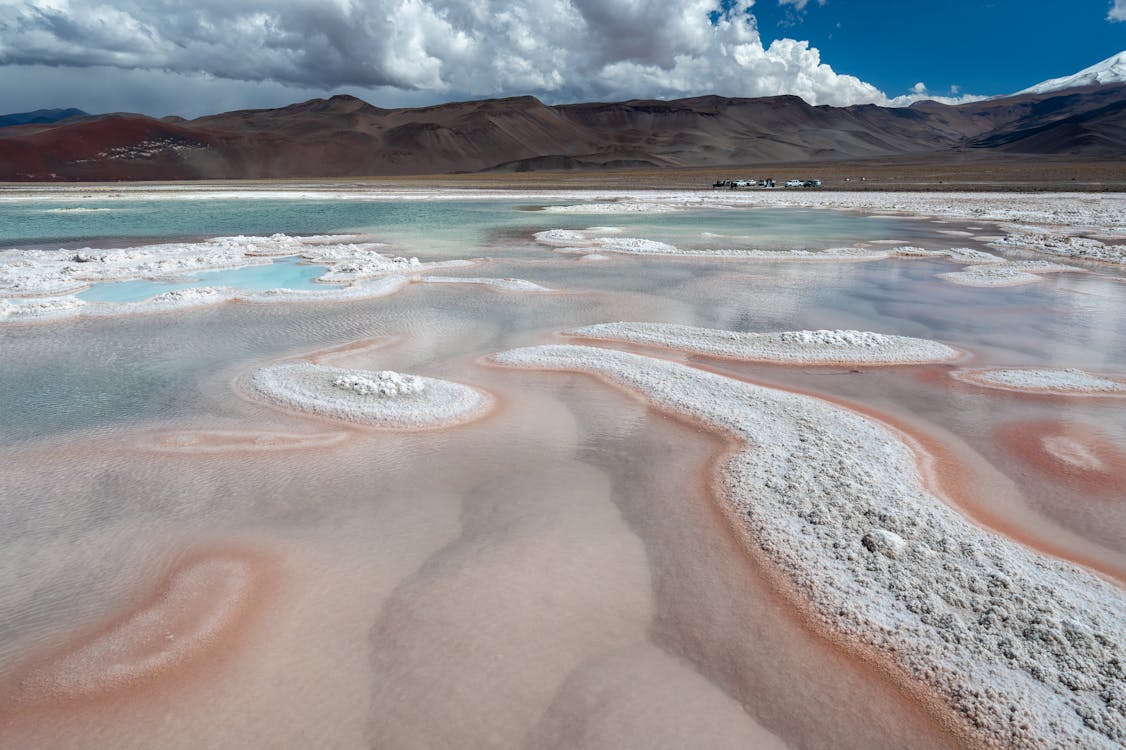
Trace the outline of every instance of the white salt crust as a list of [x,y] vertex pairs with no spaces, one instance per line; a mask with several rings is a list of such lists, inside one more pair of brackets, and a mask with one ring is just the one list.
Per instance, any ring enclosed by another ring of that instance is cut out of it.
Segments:
[[[1004,237],[991,243],[994,247],[1023,249],[1081,260],[1087,260],[1119,264],[1126,264],[1126,244],[1105,243],[1093,237],[1078,235],[1066,228],[1008,225],[1003,227],[1006,233]],[[1124,242],[1120,237],[1118,243]]]
[[749,361],[812,364],[884,365],[944,362],[959,358],[962,354],[959,350],[931,340],[861,331],[843,330],[792,331],[760,333],[739,332],[671,324],[635,322],[618,322],[592,325],[567,331],[566,335],[578,338],[652,345],[697,354]]
[[423,283],[446,284],[472,284],[485,286],[500,291],[533,292],[553,292],[554,290],[526,280],[513,278],[456,277],[423,276],[417,280]]
[[50,322],[81,317],[101,317],[164,312],[209,306],[225,302],[256,304],[276,304],[298,302],[325,302],[373,299],[394,294],[412,283],[460,283],[484,285],[499,291],[531,293],[556,291],[529,281],[509,278],[499,279],[476,277],[412,277],[392,275],[354,282],[345,286],[298,290],[280,288],[261,291],[249,291],[226,287],[197,287],[170,291],[139,302],[130,303],[88,302],[72,295],[36,299],[0,300],[0,323],[23,323]]
[[1085,269],[1044,261],[1018,261],[999,262],[994,264],[973,266],[960,271],[937,274],[938,277],[959,285],[975,287],[995,287],[1014,286],[1041,282],[1039,274],[1066,272],[1084,272]]
[[533,234],[537,242],[551,246],[559,253],[581,255],[608,253],[655,256],[673,256],[693,258],[725,258],[772,261],[876,261],[899,257],[911,258],[916,257],[941,258],[965,264],[1000,263],[1004,260],[989,253],[968,248],[956,248],[932,250],[909,246],[889,248],[877,247],[842,247],[822,249],[765,250],[728,248],[682,249],[667,243],[646,239],[617,236],[620,230],[616,228],[596,227],[583,230],[567,229],[552,229]]
[[0,322],[45,321],[52,321],[76,317],[81,315],[86,306],[85,301],[73,296],[63,296],[38,299],[22,299],[15,302],[0,298]]
[[325,417],[389,429],[426,429],[450,426],[470,421],[481,415],[491,407],[492,399],[481,391],[459,383],[425,377],[402,375],[389,371],[373,371],[332,367],[305,362],[296,362],[263,367],[253,372],[247,380],[247,387],[255,394],[276,405]]
[[1103,395],[1126,395],[1126,380],[1118,380],[1091,374],[1077,369],[1016,368],[998,369],[966,369],[953,371],[951,375],[957,379],[986,387],[1042,394]]
[[744,525],[751,542],[786,576],[823,631],[894,664],[950,706],[965,722],[964,729],[985,746],[1020,748],[1119,748],[1126,739],[1126,694],[1122,650],[1126,640],[1126,598],[1120,590],[1077,567],[1045,557],[971,524],[923,487],[913,452],[888,428],[871,419],[811,397],[756,386],[670,362],[605,349],[573,346],[538,346],[495,355],[500,365],[589,373],[641,395],[663,409],[698,419],[737,439],[742,447],[722,466],[722,498]]
[[440,269],[471,266],[475,261],[459,260],[424,263],[417,259],[383,255],[377,250],[386,246],[375,242],[352,242],[356,235],[298,237],[281,234],[265,237],[221,237],[199,242],[162,244],[110,250],[81,249],[74,251],[14,250],[0,251],[0,297],[31,297],[70,293],[84,289],[93,283],[143,279],[154,280],[174,279],[202,271],[228,269],[270,263],[272,257],[299,256],[308,262],[326,266],[325,273],[316,280],[327,283],[345,283],[391,275],[423,273]]
[[[195,243],[172,243],[114,250],[41,251],[37,250],[0,250],[0,323],[49,322],[68,318],[140,314],[206,306],[231,301],[251,303],[278,303],[300,301],[331,301],[376,298],[396,292],[413,281],[427,283],[478,283],[501,291],[524,292],[554,291],[527,280],[421,276],[428,271],[474,266],[478,260],[455,260],[425,263],[416,258],[389,257],[377,252],[385,244],[367,241],[365,235],[331,235],[293,236],[277,234],[266,237],[222,237]],[[142,279],[170,280],[197,272],[271,263],[270,257],[296,256],[327,269],[316,281],[325,283],[325,289],[307,290],[276,289],[258,292],[222,287],[197,287],[166,292],[137,303],[87,302],[73,295],[95,283]]]
[[543,212],[559,214],[658,214],[674,212],[678,210],[676,207],[665,204],[630,201],[616,201],[603,203],[584,203],[561,206],[550,206],[543,208]]

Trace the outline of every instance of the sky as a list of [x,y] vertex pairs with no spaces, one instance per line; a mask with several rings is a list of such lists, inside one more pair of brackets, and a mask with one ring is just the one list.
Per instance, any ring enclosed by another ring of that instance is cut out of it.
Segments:
[[447,101],[531,94],[549,103],[715,94],[734,96],[798,95],[813,104],[874,104],[902,106],[924,97],[954,102],[1017,91],[1045,79],[1068,75],[1126,49],[1126,0],[998,0],[990,3],[953,0],[366,0],[0,0],[0,113],[75,106],[90,112],[126,111],[191,117],[234,109],[276,106],[346,92],[383,107],[422,106]]

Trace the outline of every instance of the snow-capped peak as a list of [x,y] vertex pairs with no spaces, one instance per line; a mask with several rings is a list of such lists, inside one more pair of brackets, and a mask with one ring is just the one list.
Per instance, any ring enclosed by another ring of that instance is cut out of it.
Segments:
[[1035,94],[1086,86],[1120,83],[1126,83],[1126,50],[1107,59],[1069,76],[1048,80],[1022,90],[1017,94]]

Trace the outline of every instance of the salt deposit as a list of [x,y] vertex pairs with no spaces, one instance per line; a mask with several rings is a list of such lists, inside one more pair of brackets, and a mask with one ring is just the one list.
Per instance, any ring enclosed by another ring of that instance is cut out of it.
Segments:
[[1010,747],[1115,748],[1126,739],[1122,692],[1122,650],[1126,640],[1126,599],[1118,589],[1077,567],[1050,559],[969,523],[923,487],[913,452],[895,433],[878,422],[811,397],[756,386],[670,362],[610,350],[571,346],[538,346],[497,354],[494,361],[503,366],[584,372],[643,395],[660,408],[697,419],[736,439],[742,447],[723,464],[722,494],[727,507],[746,529],[751,544],[776,566],[820,630],[844,645],[889,663],[942,700],[963,720],[963,729],[976,743]]
[[1087,236],[1078,236],[1064,228],[1009,225],[1004,227],[1007,235],[991,243],[997,247],[1030,250],[1082,260],[1089,260],[1120,264],[1126,264],[1126,244],[1112,244]]
[[364,396],[369,396],[373,395],[388,398],[420,394],[425,390],[425,383],[416,376],[404,375],[391,371],[379,371],[370,376],[355,374],[337,376],[332,382],[333,386]]
[[961,271],[938,274],[939,277],[963,286],[985,287],[1012,286],[1040,282],[1039,274],[1066,272],[1084,272],[1082,268],[1043,261],[1017,261],[1000,262],[988,265],[979,265],[967,268]]
[[39,299],[30,299],[15,301],[11,301],[0,298],[0,322],[21,322],[50,321],[71,318],[80,316],[86,306],[84,301],[73,296],[64,296]]
[[255,371],[246,380],[246,387],[254,394],[276,405],[325,417],[391,429],[430,429],[468,422],[482,415],[491,407],[492,399],[483,392],[460,383],[383,371],[378,372],[316,365],[309,362],[296,362],[263,367]]
[[951,375],[960,380],[980,386],[1031,393],[1075,395],[1104,395],[1109,396],[1126,395],[1126,381],[1091,374],[1077,369],[1016,368],[999,369],[966,369],[953,371]]
[[925,257],[942,258],[965,264],[999,263],[1004,260],[989,253],[968,248],[937,249],[933,250],[910,246],[889,248],[865,246],[816,249],[765,250],[749,248],[726,248],[682,249],[667,243],[646,239],[619,236],[621,229],[592,227],[584,230],[554,229],[537,232],[534,236],[537,242],[554,247],[557,253],[581,255],[610,253],[640,255],[788,261],[797,260],[822,261],[876,261],[896,257]]
[[547,213],[566,214],[629,214],[633,213],[650,214],[658,214],[674,212],[679,210],[675,207],[667,204],[632,201],[619,201],[603,203],[583,203],[561,206],[548,206],[542,210]]
[[8,300],[0,298],[0,323],[21,323],[50,322],[83,317],[102,317],[149,314],[209,306],[227,302],[258,304],[349,301],[378,298],[396,293],[410,284],[412,279],[402,276],[386,276],[345,286],[311,290],[278,288],[261,291],[245,291],[227,287],[198,287],[172,290],[142,301],[129,303],[101,302],[87,302],[74,296]]
[[523,279],[511,278],[458,277],[457,277],[422,276],[417,280],[424,283],[447,284],[472,284],[485,286],[499,291],[522,292],[553,292],[554,290]]
[[178,279],[202,271],[229,269],[271,262],[270,257],[299,255],[310,262],[326,266],[326,273],[316,280],[328,283],[346,283],[359,280],[473,265],[472,261],[456,260],[425,263],[414,257],[385,256],[377,251],[385,245],[373,242],[359,243],[350,242],[356,235],[316,235],[305,237],[276,234],[266,237],[221,237],[199,242],[161,244],[109,250],[82,249],[75,251],[13,250],[0,251],[0,297],[35,296],[66,293],[81,290],[93,283],[143,279],[152,280]]
[[958,350],[938,342],[922,339],[860,331],[838,330],[794,331],[760,333],[719,330],[672,324],[620,322],[594,325],[568,331],[567,335],[579,338],[658,346],[697,354],[750,361],[813,364],[886,365],[950,361],[963,355]]
[[369,257],[359,258],[343,257],[335,262],[330,269],[316,279],[320,283],[344,283],[390,275],[396,275],[452,268],[462,268],[474,265],[474,261],[456,260],[421,263],[418,258],[386,257],[373,252]]
[[[584,202],[585,210],[573,204],[546,207],[545,212],[588,213],[593,205],[596,213],[650,213],[670,210],[745,207],[857,210],[881,216],[927,216],[951,220],[1005,224],[1006,236],[997,239],[1000,246],[1113,263],[1126,263],[1126,245],[1121,244],[1126,231],[1126,197],[1118,194],[1031,193],[961,193],[794,191],[647,191],[641,200],[634,191],[605,190],[522,190],[521,197],[529,201]],[[361,186],[223,190],[192,186],[115,186],[111,188],[76,188],[54,187],[49,191],[27,188],[0,192],[0,201],[21,201],[33,199],[42,203],[96,201],[102,204],[122,200],[267,200],[292,199],[370,201],[431,201],[449,198],[449,191],[384,189]],[[458,190],[458,200],[510,200],[512,194],[503,190]]]

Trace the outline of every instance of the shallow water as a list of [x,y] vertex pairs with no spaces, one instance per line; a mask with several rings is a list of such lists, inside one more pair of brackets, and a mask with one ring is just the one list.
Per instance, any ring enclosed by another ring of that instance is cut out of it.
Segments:
[[369,233],[392,246],[433,257],[468,257],[495,252],[498,240],[505,237],[527,238],[536,231],[559,227],[577,228],[612,225],[628,230],[627,236],[661,236],[689,247],[741,247],[790,248],[825,242],[827,247],[867,239],[873,234],[911,239],[914,223],[820,211],[782,211],[775,209],[728,211],[685,211],[668,214],[550,214],[537,210],[541,206],[530,202],[478,200],[440,200],[411,202],[265,199],[168,201],[136,200],[124,195],[112,201],[92,200],[61,204],[10,200],[0,202],[0,247],[115,246],[181,238],[228,235],[269,235],[275,233]]
[[[584,263],[532,242],[532,232],[555,227],[619,226],[623,233],[685,246],[722,246],[815,247],[894,239],[936,248],[976,244],[941,232],[952,225],[823,212],[697,211],[649,216],[548,215],[518,203],[163,202],[112,212],[56,212],[6,204],[6,244],[128,243],[129,238],[241,233],[360,231],[434,257],[492,256],[468,275],[528,279],[560,293],[522,294],[466,285],[413,285],[390,297],[360,301],[261,306],[233,304],[173,313],[0,327],[0,499],[0,745],[15,747],[289,746],[352,747],[950,747],[959,742],[899,684],[819,638],[772,583],[772,572],[744,549],[708,487],[723,442],[584,376],[488,368],[480,358],[516,346],[553,341],[568,327],[618,320],[650,320],[741,330],[852,328],[938,339],[965,350],[972,365],[1062,365],[1112,373],[1126,370],[1126,285],[1117,271],[1047,277],[1038,286],[969,290],[935,278],[954,264],[920,259],[856,263],[761,262],[620,257]],[[1082,472],[1057,471],[997,436],[1008,425],[1063,422],[1088,426],[1126,452],[1126,399],[1038,398],[960,385],[946,375],[952,365],[879,369],[789,368],[682,358],[733,375],[848,400],[944,447],[978,504],[963,511],[1026,542],[1119,576],[1126,574],[1126,508],[1112,466],[1109,492],[1093,491]],[[255,366],[319,352],[322,364],[395,370],[468,383],[496,395],[499,409],[475,423],[433,432],[388,433],[287,413],[243,397],[236,380]],[[320,269],[288,261],[196,276],[198,285],[300,285]],[[171,288],[151,281],[97,285],[86,294],[149,295]]]
[[170,291],[208,286],[217,287],[228,287],[248,291],[260,291],[273,289],[310,290],[327,288],[313,280],[325,273],[325,267],[302,262],[300,258],[280,258],[268,264],[253,265],[235,269],[199,272],[191,275],[189,280],[177,281],[140,280],[96,283],[76,295],[89,302],[138,302]]

